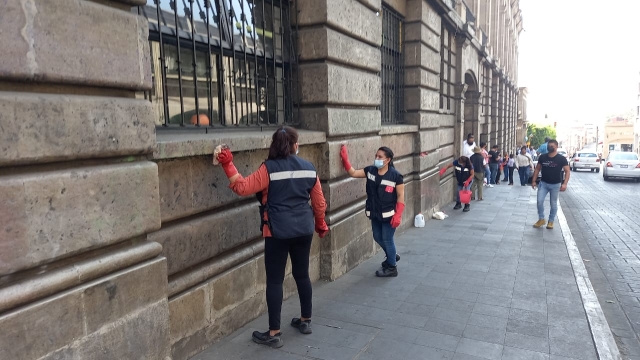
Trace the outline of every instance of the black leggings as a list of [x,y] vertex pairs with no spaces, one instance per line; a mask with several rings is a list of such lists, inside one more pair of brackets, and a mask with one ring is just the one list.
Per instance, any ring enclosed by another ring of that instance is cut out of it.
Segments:
[[296,283],[300,301],[301,311],[301,316],[305,318],[311,318],[312,308],[312,288],[309,276],[309,261],[310,251],[313,235],[311,235],[288,239],[281,239],[270,237],[265,238],[265,259],[266,281],[266,295],[269,317],[269,330],[279,330],[281,321],[281,311],[283,296],[283,285],[288,254],[291,258],[292,268],[292,274]]

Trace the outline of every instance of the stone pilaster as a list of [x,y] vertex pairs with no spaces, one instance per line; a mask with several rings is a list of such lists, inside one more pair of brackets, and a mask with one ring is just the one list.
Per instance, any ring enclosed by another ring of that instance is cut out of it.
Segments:
[[347,143],[352,164],[356,168],[362,168],[372,163],[377,148],[382,145],[380,136],[381,118],[379,107],[381,102],[381,80],[379,74],[381,67],[382,12],[380,0],[364,2],[353,0],[298,0],[297,7],[300,91],[300,119],[302,128],[326,132],[327,139],[320,162],[328,164],[319,168],[319,175],[325,183],[323,188],[328,205],[327,218],[331,231],[327,238],[323,239],[320,251],[321,278],[334,279],[348,271],[376,252],[369,223],[364,215],[364,183],[362,179],[345,179],[345,173],[341,165],[339,153],[341,144]]
[[452,160],[456,150],[454,133],[455,125],[455,111],[447,111],[439,107],[440,87],[440,65],[441,25],[442,19],[437,10],[427,0],[407,0],[406,5],[405,28],[405,97],[406,123],[419,127],[415,137],[415,151],[413,157],[413,170],[416,181],[414,186],[416,195],[414,203],[414,215],[421,211],[427,217],[440,208],[440,204],[450,201],[453,193],[451,177],[447,175],[441,178],[437,172],[439,167]]
[[[121,359],[130,358],[163,359],[169,356],[169,340],[166,259],[158,256],[162,246],[147,240],[147,234],[160,228],[157,165],[146,158],[155,148],[155,121],[149,101],[135,99],[135,91],[151,89],[147,21],[130,12],[130,5],[144,5],[144,1],[107,1],[61,0],[53,2],[8,0],[2,8],[0,47],[7,50],[0,57],[0,164],[0,171],[0,329],[0,359],[34,358]],[[122,346],[134,339],[136,346]]]

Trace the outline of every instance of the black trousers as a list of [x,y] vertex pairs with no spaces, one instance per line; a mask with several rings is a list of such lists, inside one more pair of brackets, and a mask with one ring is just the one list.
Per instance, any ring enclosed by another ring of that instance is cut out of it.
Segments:
[[510,167],[508,168],[509,174],[509,184],[513,184],[513,177],[515,169],[515,167]]
[[269,330],[279,330],[281,323],[281,312],[283,296],[283,285],[287,258],[290,254],[292,266],[292,274],[296,283],[300,301],[301,311],[301,316],[305,318],[311,318],[312,312],[312,288],[309,276],[309,261],[310,251],[313,235],[311,235],[288,239],[280,239],[272,237],[265,238],[265,258],[266,280],[266,296],[269,318]]

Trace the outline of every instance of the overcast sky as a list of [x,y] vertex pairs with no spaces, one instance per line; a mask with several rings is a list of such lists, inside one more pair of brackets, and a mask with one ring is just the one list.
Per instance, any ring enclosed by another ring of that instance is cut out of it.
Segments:
[[519,86],[528,88],[528,121],[533,122],[544,122],[545,113],[549,114],[549,121],[580,121],[584,123],[600,123],[610,114],[625,113],[635,107],[640,79],[640,0],[618,0],[596,1],[572,0],[520,0],[524,21],[524,30],[520,35],[519,60]]

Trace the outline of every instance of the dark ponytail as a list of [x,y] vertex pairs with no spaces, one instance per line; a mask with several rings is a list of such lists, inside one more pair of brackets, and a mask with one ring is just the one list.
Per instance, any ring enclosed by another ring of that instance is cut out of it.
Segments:
[[294,128],[286,126],[282,126],[275,131],[272,137],[272,142],[269,151],[268,159],[270,160],[281,159],[285,158],[295,153],[294,145],[298,142],[298,132]]
[[378,149],[378,151],[382,151],[384,152],[386,157],[390,159],[389,166],[395,168],[393,161],[394,154],[392,150],[388,147],[384,146]]

